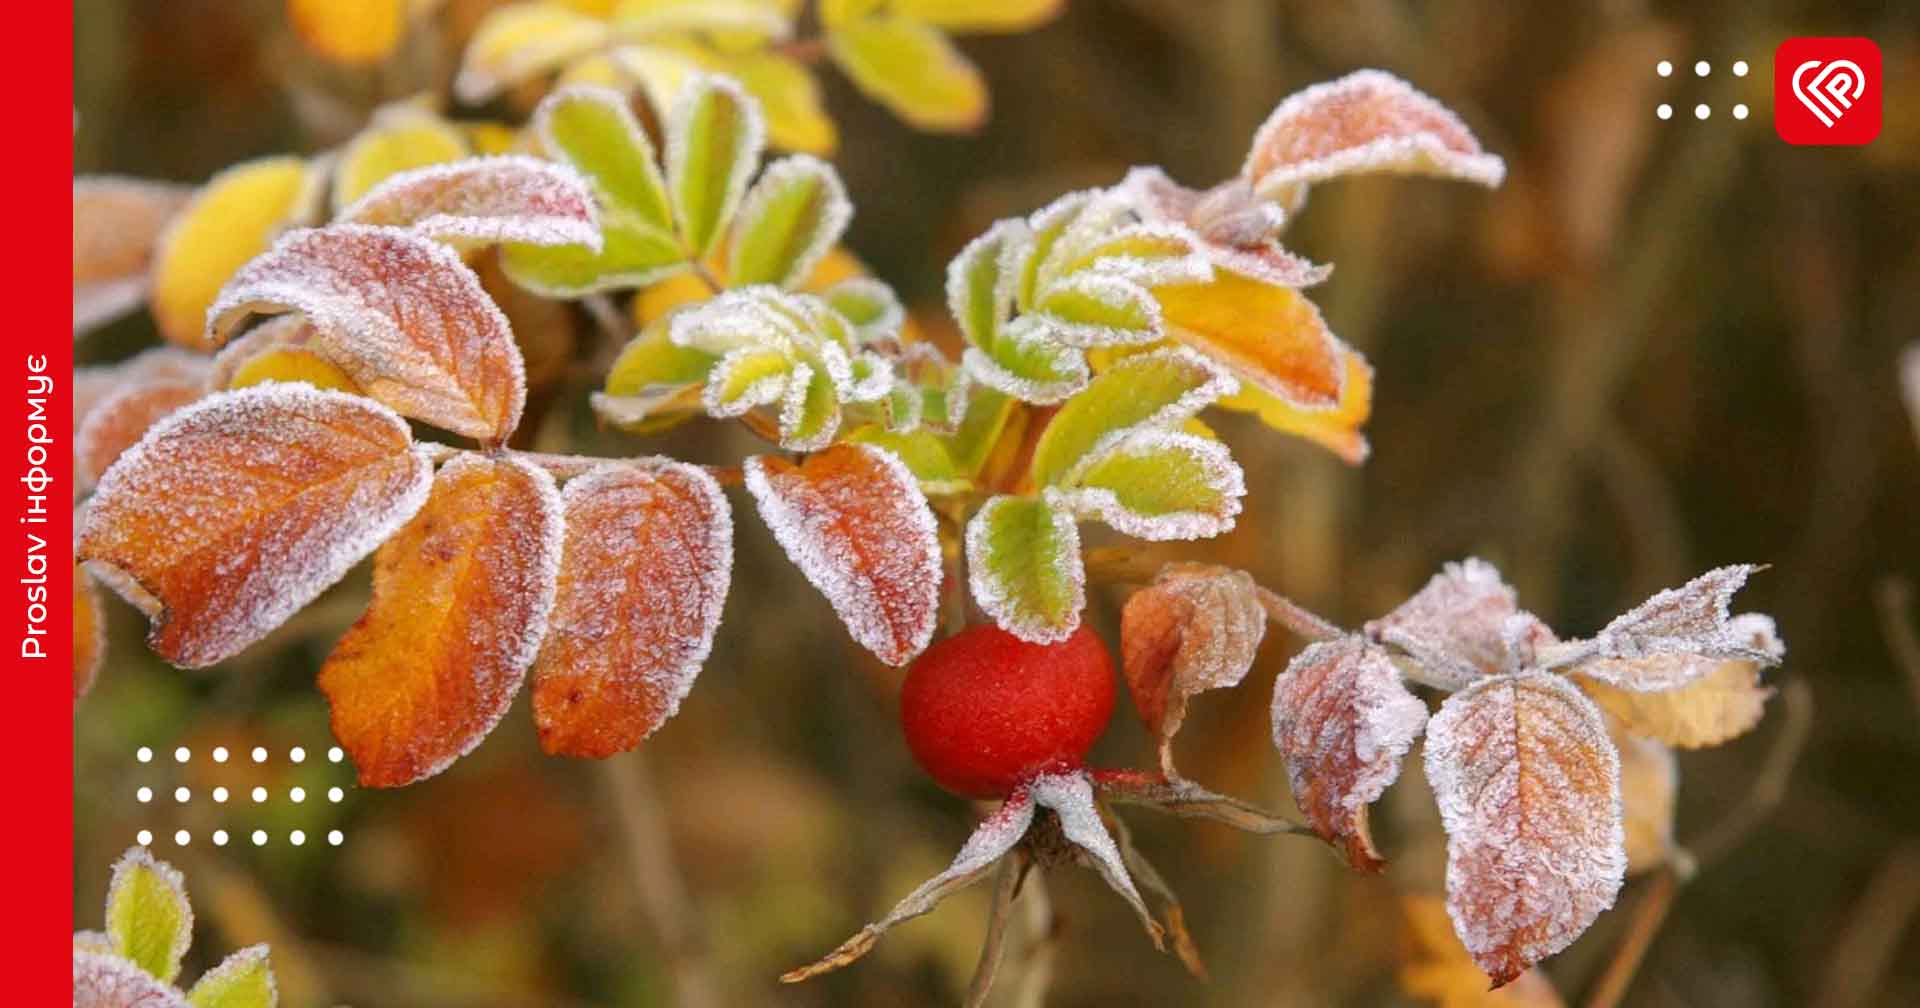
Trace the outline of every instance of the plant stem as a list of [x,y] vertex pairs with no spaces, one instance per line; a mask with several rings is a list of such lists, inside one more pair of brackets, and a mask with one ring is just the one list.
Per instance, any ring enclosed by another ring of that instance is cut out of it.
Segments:
[[1666,918],[1678,885],[1673,871],[1662,869],[1651,881],[1649,886],[1638,902],[1626,933],[1615,948],[1613,956],[1586,1002],[1586,1008],[1615,1008],[1629,989],[1654,939]]
[[1791,776],[1811,732],[1813,716],[1813,699],[1811,690],[1803,680],[1796,678],[1788,681],[1782,688],[1781,704],[1785,723],[1766,757],[1762,770],[1741,802],[1731,811],[1693,848],[1695,865],[1702,867],[1718,860],[1735,847],[1782,802]]
[[637,751],[605,760],[603,778],[616,813],[616,819],[627,846],[640,908],[650,923],[674,981],[676,1003],[684,1008],[714,1008],[721,1003],[706,962],[706,953],[698,922],[674,861],[665,814],[644,759]]
[[1874,595],[1887,645],[1896,665],[1903,673],[1916,709],[1920,711],[1920,638],[1909,619],[1913,596],[1913,585],[1904,577],[1890,576],[1883,579],[1875,586]]
[[1259,598],[1270,620],[1286,628],[1299,636],[1315,641],[1331,640],[1345,635],[1346,631],[1337,625],[1289,599],[1262,586],[1256,586]]
[[988,924],[988,930],[976,970],[969,985],[964,1004],[966,1008],[984,1008],[1003,956],[1006,936],[1012,916],[1012,909],[1026,864],[1025,851],[1017,851],[1013,855],[1002,858],[997,870],[996,884]]

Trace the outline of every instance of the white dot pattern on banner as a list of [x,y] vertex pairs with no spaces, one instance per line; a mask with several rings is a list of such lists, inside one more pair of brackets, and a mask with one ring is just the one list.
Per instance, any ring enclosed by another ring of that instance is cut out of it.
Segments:
[[174,756],[177,762],[183,764],[188,762],[191,758],[191,752],[189,748],[183,746],[176,748]]
[[1664,120],[1671,119],[1673,114],[1673,107],[1669,104],[1663,103],[1656,107],[1656,114],[1659,119]]
[[136,752],[136,760],[141,763],[150,763],[153,757],[153,751],[150,747],[142,746]]
[[1661,60],[1656,66],[1656,73],[1662,77],[1667,77],[1671,75],[1673,71],[1673,64],[1667,60]]
[[292,845],[297,846],[303,845],[305,841],[305,835],[303,831],[299,830],[292,830],[289,836],[289,840]]
[[184,786],[175,789],[174,795],[176,802],[183,804],[191,800],[191,790]]
[[344,840],[344,834],[339,830],[331,830],[327,835],[327,840],[330,846],[340,846]]
[[141,786],[136,793],[136,799],[141,803],[146,803],[150,802],[153,796],[152,788]]
[[215,830],[212,835],[212,841],[215,846],[224,846],[228,843],[229,835],[225,830]]
[[186,846],[190,844],[191,840],[191,835],[189,831],[183,829],[176,832],[174,838],[177,845],[182,846]]
[[150,831],[142,829],[136,835],[136,840],[139,845],[144,846],[150,845],[154,836]]
[[229,752],[224,746],[216,747],[212,750],[212,757],[214,762],[223,764],[227,762],[229,756]]
[[251,839],[255,846],[264,846],[267,842],[268,836],[264,830],[255,830],[252,834]]

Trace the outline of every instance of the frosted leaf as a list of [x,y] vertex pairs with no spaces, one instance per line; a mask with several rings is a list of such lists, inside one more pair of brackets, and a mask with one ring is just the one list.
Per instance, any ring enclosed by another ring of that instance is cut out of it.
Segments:
[[598,252],[602,247],[598,216],[587,180],[567,165],[517,154],[473,158],[416,169],[388,177],[338,216],[335,222],[410,228],[429,237],[462,245],[510,242],[539,245],[584,245]]
[[607,22],[558,5],[541,3],[517,3],[495,8],[482,20],[468,41],[453,88],[460,101],[479,105],[510,86],[551,71],[605,45],[612,37]]
[[488,442],[504,442],[518,425],[526,395],[524,362],[505,316],[486,294],[477,277],[452,249],[403,229],[352,225],[291,232],[234,274],[209,310],[207,330],[215,342],[223,341],[240,321],[254,313],[302,312],[314,326],[314,343],[371,397],[414,419]]
[[[1575,679],[1601,707],[1623,723],[1628,731],[1678,747],[1691,749],[1717,745],[1746,733],[1757,725],[1774,690],[1759,684],[1760,664],[1743,658],[1711,661],[1687,685],[1658,692],[1647,692],[1618,687],[1586,675],[1589,665],[1575,669]],[[1773,631],[1772,621],[1758,614],[1744,614],[1731,622],[1752,628],[1754,648],[1778,656],[1784,651]]]
[[787,313],[773,311],[768,303],[783,303],[789,296],[768,287],[757,287],[724,293],[673,315],[669,324],[669,339],[676,345],[718,355],[743,347],[786,347],[796,333],[793,315],[801,310],[789,304]]
[[1158,167],[1135,167],[1119,187],[1129,196],[1136,210],[1145,220],[1181,226],[1197,234],[1206,261],[1212,266],[1265,282],[1295,288],[1316,285],[1331,275],[1331,266],[1317,265],[1284,249],[1277,239],[1286,222],[1286,212],[1274,202],[1256,196],[1244,179],[1231,179],[1205,192],[1189,189],[1171,180]]
[[881,355],[871,352],[861,352],[850,359],[850,379],[841,396],[845,401],[859,403],[878,402],[887,398],[897,384],[891,362]]
[[1275,398],[1297,414],[1332,417],[1347,399],[1348,351],[1333,334],[1315,303],[1296,289],[1223,270],[1209,284],[1164,286],[1153,291],[1162,307],[1168,335],[1229,367],[1243,382]]
[[[1047,247],[1041,248],[1037,242],[1033,253],[1037,268],[1029,298],[1020,302],[1023,310],[1031,310],[1036,303],[1033,296],[1043,296],[1049,287],[1087,262],[1087,252],[1110,239],[1137,219],[1127,195],[1114,189],[1096,189],[1089,192],[1078,208],[1057,232],[1057,238]],[[1032,228],[1037,232],[1041,229],[1037,225]]]
[[1626,867],[1618,758],[1598,708],[1565,678],[1549,673],[1527,672],[1483,679],[1447,699],[1429,723],[1424,765],[1448,836],[1447,908],[1464,945],[1498,987],[1570,943],[1614,902]]
[[258,944],[236,951],[199,978],[188,993],[188,1000],[197,1008],[276,1008],[279,996],[276,982],[271,970],[268,945]]
[[704,255],[735,213],[764,146],[765,129],[759,106],[732,78],[696,73],[682,85],[667,116],[667,144],[665,161],[668,184],[682,237],[696,254]]
[[1012,284],[1010,291],[1014,302],[1026,309],[1036,302],[1042,282],[1042,266],[1050,259],[1068,229],[1101,191],[1090,189],[1066,194],[1029,215],[1022,228],[1022,240],[1008,245],[1001,263]]
[[81,930],[73,933],[72,946],[74,952],[86,952],[107,955],[115,955],[110,938],[103,931]]
[[1536,968],[1522,973],[1513,983],[1491,992],[1487,980],[1455,934],[1442,895],[1410,891],[1400,896],[1403,923],[1397,973],[1402,993],[1422,1004],[1432,1004],[1444,1008],[1569,1008],[1543,971]]
[[87,417],[99,404],[128,386],[161,383],[204,383],[210,367],[207,356],[170,346],[162,346],[149,349],[118,363],[75,368],[73,379],[73,420],[76,433]]
[[1387,652],[1356,634],[1313,644],[1297,654],[1276,683],[1272,707],[1273,740],[1286,762],[1295,801],[1321,838],[1342,848],[1350,864],[1359,871],[1377,872],[1386,865],[1372,841],[1367,810],[1399,776],[1402,760],[1427,723],[1427,707],[1407,690]]
[[126,960],[116,956],[75,949],[72,955],[73,989],[73,1008],[194,1008],[183,995]]
[[643,38],[667,34],[697,32],[732,32],[760,36],[766,41],[781,42],[792,37],[793,25],[783,5],[755,0],[650,0],[650,2],[617,5],[613,17],[614,28],[621,36]]
[[905,320],[905,312],[892,288],[879,280],[867,277],[854,277],[836,284],[820,294],[826,303],[854,326],[860,343],[865,344],[896,339]]
[[123,452],[137,442],[159,420],[202,397],[204,390],[200,383],[162,380],[124,386],[98,403],[88,414],[75,433],[74,441],[76,481],[83,487],[99,478]]
[[1481,677],[1515,671],[1533,663],[1535,646],[1551,641],[1551,634],[1535,617],[1518,608],[1516,594],[1493,565],[1475,557],[1458,563],[1448,562],[1421,590],[1384,617],[1367,623],[1364,631],[1371,638],[1405,651],[1415,661],[1410,673],[1422,683],[1449,691],[1461,688]]
[[1018,219],[1006,219],[997,222],[987,231],[969,242],[948,265],[946,289],[950,311],[967,341],[984,352],[992,350],[1012,308],[1018,276],[1013,262],[1028,251],[1032,238],[1026,224]]
[[1128,770],[1094,770],[1092,775],[1099,792],[1114,802],[1142,806],[1179,817],[1219,823],[1244,832],[1265,835],[1300,832],[1300,826],[1241,800],[1212,792],[1188,780]]
[[81,567],[76,565],[73,570],[73,644],[74,698],[78,700],[88,692],[96,679],[108,645],[106,617],[103,599],[92,577]]
[[914,476],[893,452],[868,444],[842,444],[814,454],[798,465],[773,456],[753,456],[744,465],[746,485],[773,535],[812,584],[825,595],[855,640],[889,665],[903,665],[925,648],[937,623],[943,571],[936,521]]
[[1050,644],[1065,640],[1078,628],[1085,603],[1085,574],[1077,526],[1070,515],[1038,499],[1003,495],[990,499],[977,511],[967,526],[965,544],[971,595],[982,610],[1003,629],[1029,643]]
[[1028,786],[1035,802],[1057,815],[1064,837],[1078,850],[1082,860],[1095,870],[1134,910],[1157,948],[1164,948],[1164,932],[1144,903],[1127,870],[1118,847],[1102,821],[1094,796],[1091,781],[1085,772],[1038,775]]
[[678,710],[710,652],[730,583],[733,559],[733,525],[727,500],[714,479],[698,467],[662,458],[638,464],[608,464],[570,481],[563,492],[566,534],[556,600],[547,637],[535,665],[533,707],[542,747],[548,753],[601,758],[634,748]]
[[1171,564],[1161,569],[1153,584],[1128,597],[1121,615],[1122,669],[1139,715],[1160,743],[1162,770],[1173,776],[1169,745],[1183,723],[1189,697],[1204,691],[1237,685],[1250,669],[1266,628],[1266,615],[1252,578],[1244,571],[1199,564]]
[[1443,105],[1393,75],[1377,70],[1360,70],[1334,81],[1311,86],[1283,100],[1256,133],[1241,174],[1259,195],[1286,204],[1295,202],[1308,184],[1344,175],[1381,172],[1429,175],[1497,186],[1505,176],[1502,159],[1486,153],[1463,122]]
[[779,445],[787,450],[802,452],[816,451],[831,444],[839,427],[841,412],[835,383],[830,373],[805,363],[794,364],[778,414]]
[[1051,405],[1061,403],[1085,387],[1091,372],[1084,353],[1049,338],[1046,323],[1034,316],[1024,316],[1003,328],[991,351],[968,347],[962,362],[972,380],[1014,398],[1036,405]]
[[920,885],[877,922],[868,925],[822,959],[782,975],[782,983],[797,983],[844,967],[864,956],[887,930],[927,913],[949,896],[979,881],[1026,836],[1035,816],[1036,802],[1028,789],[1022,788],[1010,795],[1001,806],[979,824],[948,868]]
[[1628,875],[1635,875],[1667,864],[1676,850],[1674,823],[1678,778],[1677,761],[1672,750],[1657,740],[1634,735],[1615,719],[1607,718],[1608,731],[1620,757],[1624,844]]
[[363,787],[398,787],[433,776],[473,749],[502,718],[518,692],[542,640],[553,605],[562,544],[562,506],[552,476],[518,458],[461,453],[440,469],[423,508],[375,554],[372,598],[365,614],[341,639],[320,670],[317,683],[330,702],[332,732],[351,757]]
[[261,355],[280,350],[310,348],[314,333],[313,325],[302,315],[282,315],[266,319],[226,343],[206,367],[205,387],[213,391],[230,388],[241,370]]
[[1054,415],[1034,448],[1029,466],[1029,480],[1042,488],[1063,482],[1079,465],[1132,429],[1175,428],[1221,397],[1232,393],[1238,384],[1226,370],[1194,351],[1178,347],[1127,356],[1111,365]]
[[1113,434],[1070,471],[1061,486],[1045,489],[1047,501],[1083,519],[1098,519],[1121,533],[1149,541],[1193,540],[1214,537],[1232,529],[1246,491],[1244,474],[1224,443],[1192,434],[1149,427]]
[[132,178],[109,176],[83,176],[73,179],[73,328],[76,336],[111,321],[138,306],[146,295],[151,258],[162,231],[193,196],[191,187]]
[[1149,222],[1124,226],[1079,251],[1079,259],[1069,266],[1069,276],[1089,272],[1131,282],[1143,288],[1182,283],[1201,283],[1212,279],[1212,268],[1200,237],[1183,224],[1176,222]]
[[1766,665],[1777,664],[1781,653],[1769,618],[1757,615],[1741,619],[1731,618],[1728,609],[1731,597],[1759,567],[1752,565],[1732,565],[1711,570],[1678,588],[1661,591],[1627,613],[1613,620],[1587,645],[1591,653],[1604,660],[1586,662],[1578,667],[1587,675],[1635,690],[1660,690],[1681,687],[1710,670],[1712,663],[1687,659],[1742,659]]
[[727,352],[709,373],[701,401],[710,416],[723,419],[740,416],[756,407],[779,402],[785,394],[795,366],[787,353],[743,345]]
[[1159,304],[1140,285],[1119,277],[1089,271],[1073,274],[1049,286],[1034,309],[1046,323],[1044,330],[1048,337],[1073,347],[1131,346],[1155,342],[1162,337],[1162,320]]
[[154,621],[149,640],[154,650],[175,664],[197,668],[223,660],[252,644],[328,588],[411,517],[426,500],[432,465],[413,445],[406,423],[389,410],[362,398],[296,384],[272,384],[209,396],[158,423],[102,479],[81,523],[77,552],[96,573]]
[[191,942],[194,917],[181,873],[171,865],[155,859],[145,846],[130,847],[114,865],[105,904],[104,924],[114,952],[162,982],[171,983],[178,974],[184,956]]
[[767,166],[746,195],[735,218],[728,250],[728,279],[734,285],[769,283],[784,287],[796,285],[809,276],[822,257],[840,240],[852,216],[853,206],[835,169],[817,158],[802,154],[786,157]]

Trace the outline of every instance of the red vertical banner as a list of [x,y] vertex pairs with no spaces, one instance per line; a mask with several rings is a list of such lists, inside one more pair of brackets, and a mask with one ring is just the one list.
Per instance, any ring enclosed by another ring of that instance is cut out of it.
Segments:
[[5,652],[12,666],[10,701],[0,709],[0,741],[14,801],[11,828],[0,831],[4,863],[15,867],[9,900],[14,927],[7,971],[8,1003],[39,1005],[66,1004],[71,996],[73,788],[72,778],[73,498],[71,302],[63,297],[51,248],[71,241],[70,212],[58,197],[71,193],[73,127],[72,7],[54,4],[22,8],[22,29],[32,40],[0,64],[7,94],[15,95],[16,151],[6,162],[15,223],[23,236],[9,262],[9,338],[0,342],[0,372],[11,443],[6,447],[8,604]]

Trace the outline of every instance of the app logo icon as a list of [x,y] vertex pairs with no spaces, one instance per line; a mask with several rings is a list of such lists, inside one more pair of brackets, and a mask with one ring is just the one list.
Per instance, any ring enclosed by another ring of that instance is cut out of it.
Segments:
[[1799,145],[1836,146],[1866,144],[1877,137],[1882,125],[1881,53],[1871,39],[1802,37],[1785,40],[1776,51],[1774,61],[1774,109],[1776,133],[1788,143]]

